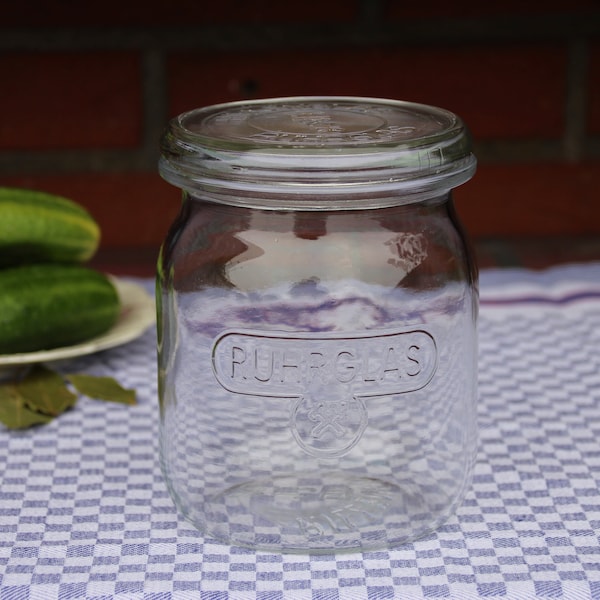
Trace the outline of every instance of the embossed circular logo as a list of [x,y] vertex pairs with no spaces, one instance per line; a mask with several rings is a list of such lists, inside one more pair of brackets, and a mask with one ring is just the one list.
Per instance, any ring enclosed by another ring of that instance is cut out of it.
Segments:
[[317,396],[302,396],[295,402],[290,420],[292,433],[299,445],[309,454],[316,456],[340,456],[347,453],[360,439],[367,425],[368,420],[365,404],[360,398],[345,394],[336,393],[331,390],[324,391]]
[[242,107],[237,110],[223,110],[207,116],[202,123],[203,132],[230,140],[251,142],[258,145],[297,146],[317,147],[362,144],[372,144],[396,142],[400,143],[421,134],[426,134],[434,124],[430,118],[385,106],[379,103],[365,105],[349,101],[343,101],[333,104],[316,101],[272,104],[265,108],[253,105]]
[[228,331],[219,336],[214,343],[212,353],[213,370],[217,380],[225,389],[235,393],[259,396],[287,398],[293,400],[290,411],[290,427],[292,435],[305,452],[314,456],[339,457],[350,451],[359,441],[368,423],[368,413],[365,401],[370,397],[404,393],[420,389],[429,383],[437,367],[437,349],[433,337],[426,330],[416,330],[339,335],[307,332],[300,334],[266,334],[254,331]]
[[332,135],[361,133],[375,130],[385,125],[385,120],[376,115],[360,114],[358,119],[355,113],[338,110],[331,110],[327,112],[307,109],[303,110],[259,114],[248,119],[250,125],[265,132],[295,134],[318,134],[324,136]]

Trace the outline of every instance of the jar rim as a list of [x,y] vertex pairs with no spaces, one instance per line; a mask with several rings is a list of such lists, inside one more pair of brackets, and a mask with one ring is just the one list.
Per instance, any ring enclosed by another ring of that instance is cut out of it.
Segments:
[[224,103],[191,110],[171,119],[161,141],[160,175],[167,181],[191,193],[230,191],[237,198],[251,196],[255,205],[259,196],[268,208],[276,201],[281,207],[281,196],[293,197],[292,204],[311,204],[310,197],[328,197],[326,204],[335,203],[334,198],[342,195],[347,198],[373,194],[381,196],[403,194],[414,196],[446,192],[470,179],[474,172],[476,162],[467,128],[456,114],[441,108],[406,101],[346,96],[295,96]]

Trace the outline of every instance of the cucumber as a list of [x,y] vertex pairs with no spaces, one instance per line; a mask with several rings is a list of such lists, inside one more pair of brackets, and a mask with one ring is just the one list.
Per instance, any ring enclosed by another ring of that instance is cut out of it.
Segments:
[[105,332],[116,322],[120,311],[120,303],[117,291],[108,277],[104,274],[84,266],[53,263],[45,263],[0,269],[0,354],[10,354],[52,349],[85,341]]
[[87,210],[69,199],[43,192],[16,188],[0,187],[0,265],[5,266],[38,262],[58,262],[81,263],[87,261],[96,253],[100,240],[100,228]]

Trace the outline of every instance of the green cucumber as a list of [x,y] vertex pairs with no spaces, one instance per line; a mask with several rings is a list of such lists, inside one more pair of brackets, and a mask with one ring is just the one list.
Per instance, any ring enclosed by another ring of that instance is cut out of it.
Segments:
[[88,211],[80,205],[66,198],[43,192],[16,188],[0,187],[0,265],[7,266],[38,262],[58,262],[81,263],[90,259],[96,253],[100,240],[100,228]]
[[45,263],[0,269],[0,354],[10,354],[46,350],[80,343],[106,332],[117,320],[120,310],[119,296],[113,284],[106,275],[84,266],[53,263]]

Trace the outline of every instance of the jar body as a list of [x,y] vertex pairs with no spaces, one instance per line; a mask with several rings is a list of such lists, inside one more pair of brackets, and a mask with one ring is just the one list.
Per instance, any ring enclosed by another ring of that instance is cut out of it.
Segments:
[[160,437],[161,466],[170,491],[181,512],[208,536],[231,544],[275,551],[321,552],[371,549],[404,543],[430,532],[446,520],[462,500],[470,480],[476,449],[477,272],[447,193],[389,207],[360,210],[276,210],[234,206],[185,192],[181,212],[161,249],[157,284],[159,351]]

